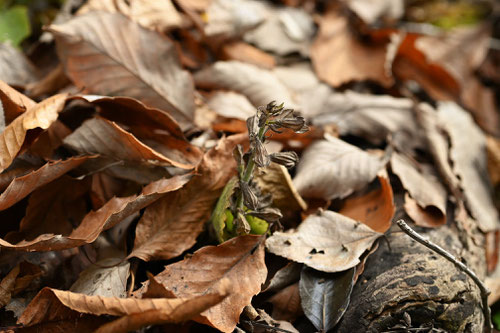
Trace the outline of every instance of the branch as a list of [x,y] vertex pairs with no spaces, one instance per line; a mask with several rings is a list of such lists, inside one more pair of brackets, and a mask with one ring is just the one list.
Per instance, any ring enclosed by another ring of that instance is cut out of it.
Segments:
[[446,259],[454,264],[457,268],[465,273],[473,280],[480,290],[482,302],[483,311],[486,323],[485,324],[486,328],[485,333],[491,333],[492,327],[491,317],[491,313],[490,309],[488,305],[488,295],[491,293],[488,289],[472,270],[471,270],[464,264],[457,259],[451,254],[439,246],[431,242],[420,235],[416,232],[403,221],[405,220],[399,220],[396,222],[400,229],[413,239],[430,249],[442,256]]

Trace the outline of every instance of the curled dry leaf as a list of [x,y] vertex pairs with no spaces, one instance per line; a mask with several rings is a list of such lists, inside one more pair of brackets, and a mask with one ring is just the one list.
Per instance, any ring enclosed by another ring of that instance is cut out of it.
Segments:
[[356,269],[352,268],[343,272],[331,274],[317,271],[304,266],[299,284],[300,296],[302,308],[306,316],[320,332],[327,332],[335,326],[342,317],[348,306],[350,301],[350,297],[354,284],[354,277]]
[[368,153],[339,139],[331,137],[327,140],[317,141],[307,148],[300,160],[297,168],[297,172],[293,182],[298,192],[304,197],[321,198],[327,200],[338,198],[344,198],[355,191],[360,189],[372,181],[376,176],[380,169],[384,167],[385,162],[382,158]]
[[468,113],[453,102],[442,102],[438,104],[438,116],[447,132],[450,138],[451,145],[450,152],[450,158],[453,163],[453,169],[456,175],[460,177],[460,185],[463,190],[467,205],[471,212],[472,216],[476,219],[481,230],[485,232],[497,229],[499,225],[499,219],[498,212],[493,202],[492,195],[492,189],[487,170],[486,141],[486,137]]
[[93,118],[86,121],[71,134],[66,137],[63,141],[64,145],[82,154],[97,154],[117,160],[134,162],[147,163],[154,165],[164,165],[173,166],[184,169],[191,169],[194,165],[181,163],[164,156],[141,142],[131,134],[126,131],[115,123],[102,118]]
[[210,293],[189,298],[158,298],[144,299],[92,296],[44,287],[31,302],[21,316],[18,321],[21,325],[28,326],[49,321],[55,321],[73,317],[75,319],[82,314],[123,316],[146,313],[146,315],[152,311],[158,311],[158,315],[163,318],[167,322],[176,322],[186,320],[199,313],[199,309],[195,308],[193,312],[191,306],[203,300],[212,305],[221,301],[227,294],[227,280],[222,280],[221,285],[217,288],[213,288]]
[[296,108],[296,104],[291,93],[285,86],[271,71],[260,68],[254,65],[244,63],[236,61],[218,61],[212,65],[196,73],[194,77],[196,85],[201,88],[212,89],[220,89],[233,90],[246,96],[255,107],[266,105],[273,100],[283,102],[286,107],[291,108]]
[[377,232],[384,233],[390,228],[396,207],[393,198],[393,192],[386,172],[385,172],[377,177],[380,184],[380,188],[363,195],[350,198],[347,199],[339,213],[357,221],[361,222]]
[[122,95],[137,98],[147,105],[156,107],[169,113],[185,128],[191,125],[194,112],[194,92],[193,83],[189,73],[182,69],[173,43],[157,33],[145,29],[121,15],[103,12],[94,12],[76,17],[61,25],[52,25],[49,29],[55,36],[59,55],[65,67],[66,73],[78,88],[85,88],[87,92],[105,95]]
[[333,211],[319,211],[317,215],[311,215],[299,225],[298,229],[287,232],[276,232],[266,240],[266,248],[273,253],[304,264],[317,270],[328,272],[339,272],[355,266],[360,262],[359,258],[366,250],[370,249],[374,241],[382,235],[363,224]]
[[5,118],[5,123],[8,124],[14,120],[18,116],[23,113],[28,109],[36,105],[36,102],[27,97],[11,87],[3,81],[0,80],[0,100],[2,104],[3,113]]
[[0,309],[7,305],[10,302],[15,286],[16,279],[19,274],[20,270],[20,266],[16,265],[7,275],[3,277],[2,281],[0,283]]
[[[423,165],[417,166],[416,162],[401,154],[394,152],[391,157],[391,167],[393,172],[398,176],[401,181],[403,186],[408,192],[411,197],[405,197],[405,210],[417,225],[428,227],[436,227],[446,223],[446,212],[447,192],[445,187],[443,186],[431,167]],[[415,208],[416,203],[419,207]]]
[[47,163],[40,168],[22,176],[14,178],[0,196],[0,210],[3,210],[11,206],[20,201],[38,188],[60,177],[69,171],[77,167],[87,160],[91,156],[83,156],[81,157],[73,157],[66,160],[60,160]]
[[331,8],[320,20],[319,24],[320,28],[319,33],[316,38],[311,47],[311,58],[316,72],[320,78],[335,87],[352,81],[371,80],[378,82],[386,86],[392,85],[392,79],[386,75],[384,68],[386,53],[386,46],[383,44],[363,44],[350,29],[347,17],[342,15],[335,8]]
[[272,193],[273,205],[283,211],[296,211],[301,210],[305,211],[307,209],[307,205],[295,188],[289,173],[287,169],[283,166],[273,162],[259,173],[256,172],[254,177],[263,193]]
[[128,258],[136,257],[147,261],[151,259],[168,259],[178,256],[195,244],[198,236],[202,231],[212,212],[213,207],[226,184],[236,171],[236,164],[232,155],[233,151],[237,144],[247,140],[246,135],[236,135],[227,138],[221,139],[216,147],[207,152],[197,170],[197,174],[183,189],[169,194],[146,209],[136,228],[136,236],[133,249]]
[[57,120],[58,115],[62,110],[66,101],[67,94],[58,94],[30,107],[26,112],[16,118],[6,127],[4,131],[0,133],[0,172],[4,170],[10,165],[21,149],[25,141],[26,135],[28,131],[38,128],[45,129],[49,128],[51,124]]
[[156,279],[160,282],[170,291],[178,297],[192,297],[212,292],[218,289],[224,279],[229,279],[231,287],[229,296],[217,305],[205,311],[193,320],[215,327],[224,332],[232,332],[239,320],[240,315],[244,307],[250,304],[252,297],[261,291],[261,286],[265,281],[267,274],[267,270],[264,260],[263,236],[247,235],[237,237],[217,246],[207,246],[197,251],[191,256],[179,262],[166,266],[164,271],[157,275]]
[[0,238],[0,245],[4,247],[27,251],[49,251],[65,249],[80,246],[84,244],[93,242],[103,230],[109,229],[121,221],[126,217],[146,207],[170,191],[174,191],[182,187],[190,179],[191,175],[184,175],[182,176],[177,176],[167,179],[161,179],[152,183],[145,187],[140,194],[121,198],[114,197],[98,210],[90,212],[84,217],[79,226],[75,229],[67,236],[50,234],[41,234],[34,239],[23,240],[15,244],[13,244]]

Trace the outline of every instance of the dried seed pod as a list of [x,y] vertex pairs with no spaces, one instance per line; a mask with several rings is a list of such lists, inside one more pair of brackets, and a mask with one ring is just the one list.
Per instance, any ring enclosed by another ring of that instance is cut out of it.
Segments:
[[270,160],[274,162],[284,166],[287,168],[291,168],[295,166],[298,161],[298,156],[295,152],[291,151],[290,151],[285,152],[273,153],[270,155]]
[[266,149],[262,142],[258,139],[260,138],[255,137],[253,141],[253,143],[255,151],[254,158],[254,162],[260,167],[267,167],[270,163],[270,159]]
[[249,215],[251,215],[260,218],[269,222],[273,222],[277,221],[282,218],[282,215],[279,209],[275,208],[268,207],[257,211],[250,212]]
[[256,210],[258,206],[259,202],[259,200],[257,196],[252,190],[248,184],[248,183],[240,181],[240,186],[243,197],[243,199],[244,205],[253,210]]
[[258,127],[256,116],[251,116],[253,117],[249,117],[246,122],[250,138],[255,137],[257,136],[259,129],[259,125]]
[[251,228],[248,222],[244,216],[241,212],[238,212],[237,215],[235,222],[236,224],[236,231],[238,235],[242,235],[249,234],[251,230]]

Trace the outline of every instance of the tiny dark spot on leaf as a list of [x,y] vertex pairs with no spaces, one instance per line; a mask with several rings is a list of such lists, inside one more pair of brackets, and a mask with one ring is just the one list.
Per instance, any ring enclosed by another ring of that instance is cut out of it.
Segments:
[[291,244],[292,243],[288,240],[285,240],[284,243],[284,245],[290,246]]

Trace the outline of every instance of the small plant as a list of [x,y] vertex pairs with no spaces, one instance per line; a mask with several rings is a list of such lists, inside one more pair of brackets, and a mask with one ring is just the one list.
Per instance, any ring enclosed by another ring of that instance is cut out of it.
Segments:
[[289,168],[293,167],[298,161],[298,155],[293,151],[268,154],[264,145],[266,138],[266,134],[270,131],[280,134],[285,127],[299,133],[308,131],[304,118],[295,114],[292,109],[285,109],[283,103],[277,106],[274,101],[263,107],[259,107],[255,116],[248,118],[247,122],[250,144],[250,150],[244,154],[242,148],[239,144],[234,152],[238,170],[238,176],[232,178],[225,187],[212,216],[212,221],[217,237],[221,242],[235,236],[247,234],[264,234],[269,228],[269,223],[278,222],[282,215],[279,209],[271,207],[271,195],[263,195],[253,177],[255,168],[265,168],[274,162]]

